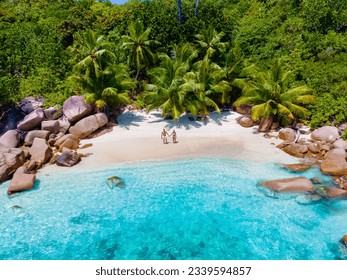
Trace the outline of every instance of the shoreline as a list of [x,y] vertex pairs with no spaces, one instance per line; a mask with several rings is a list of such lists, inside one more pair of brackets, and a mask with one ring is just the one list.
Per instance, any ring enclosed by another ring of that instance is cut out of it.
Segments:
[[[223,112],[222,114],[212,113],[207,122],[203,121],[191,120],[189,115],[183,115],[179,121],[163,119],[159,111],[152,111],[148,113],[140,111],[126,111],[118,117],[118,125],[113,127],[113,131],[93,139],[82,139],[81,145],[91,142],[92,146],[84,149],[78,149],[78,153],[91,154],[87,157],[82,158],[81,162],[67,170],[80,171],[92,169],[106,168],[113,165],[124,163],[128,164],[142,162],[179,160],[199,158],[220,158],[260,162],[289,163],[297,163],[298,159],[287,154],[275,147],[283,141],[275,138],[265,138],[263,133],[257,133],[257,126],[246,128],[239,125],[236,120],[241,115],[233,111]],[[176,129],[178,143],[173,144],[171,137],[168,144],[164,145],[159,137],[163,127],[170,132]],[[54,165],[48,165],[40,170],[41,174],[64,172],[67,168]]]

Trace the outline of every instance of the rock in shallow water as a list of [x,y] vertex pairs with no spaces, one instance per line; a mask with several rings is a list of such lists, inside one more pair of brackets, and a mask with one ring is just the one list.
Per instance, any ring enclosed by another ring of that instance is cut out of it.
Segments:
[[118,177],[118,176],[115,176],[108,178],[106,182],[108,187],[112,188],[117,187],[121,188],[125,187],[125,185],[121,178]]
[[282,192],[314,192],[314,187],[311,181],[307,179],[304,177],[297,177],[293,178],[290,178],[275,180],[260,182],[259,184],[260,186],[264,186],[275,191]]

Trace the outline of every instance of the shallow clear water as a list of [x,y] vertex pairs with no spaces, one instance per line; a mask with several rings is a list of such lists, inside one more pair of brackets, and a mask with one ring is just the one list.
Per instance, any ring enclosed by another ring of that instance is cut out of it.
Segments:
[[[347,233],[347,201],[331,202],[323,201],[302,205],[303,195],[277,195],[258,187],[256,183],[260,180],[299,176],[281,169],[274,164],[262,164],[250,162],[214,159],[195,159],[193,160],[119,165],[105,170],[94,170],[86,172],[73,172],[69,170],[60,174],[46,176],[40,175],[34,190],[8,197],[6,193],[8,182],[0,186],[0,259],[202,259],[337,259],[345,258],[339,245],[340,238]],[[123,189],[106,187],[106,179],[114,175],[121,177],[127,186]],[[322,176],[316,168],[307,172],[300,174],[308,178]]]

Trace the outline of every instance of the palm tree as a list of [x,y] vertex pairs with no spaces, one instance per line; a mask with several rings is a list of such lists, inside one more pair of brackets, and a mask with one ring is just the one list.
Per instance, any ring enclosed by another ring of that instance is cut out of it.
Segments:
[[95,31],[89,29],[82,33],[77,33],[74,39],[74,45],[68,49],[73,56],[76,63],[74,67],[76,71],[80,71],[77,69],[85,69],[89,68],[91,72],[92,70],[97,75],[98,72],[103,66],[108,64],[110,60],[114,60],[115,56],[112,52],[107,49],[112,45],[105,40],[103,36],[99,36]]
[[235,79],[234,84],[242,89],[242,96],[234,102],[234,106],[247,105],[253,105],[251,115],[252,119],[255,121],[265,117],[271,117],[275,120],[279,121],[282,125],[287,125],[294,122],[297,118],[304,118],[308,116],[310,112],[303,106],[305,105],[314,103],[315,98],[312,94],[312,90],[306,86],[294,87],[290,88],[289,79],[291,72],[284,70],[284,66],[282,60],[276,60],[271,69],[262,72],[257,70],[254,65],[248,67],[243,70],[243,74],[247,77],[242,79]]
[[122,36],[124,49],[129,52],[129,65],[135,68],[136,71],[135,80],[137,80],[139,76],[142,69],[147,67],[151,65],[155,60],[155,54],[151,51],[150,46],[157,43],[157,42],[153,40],[149,40],[149,36],[151,29],[149,28],[144,31],[144,27],[141,21],[138,19],[129,26],[128,31],[129,35]]
[[78,61],[73,68],[73,73],[69,79],[73,81],[77,84],[81,93],[85,95],[87,103],[94,103],[97,109],[100,110],[105,108],[109,105],[116,106],[129,103],[130,99],[128,95],[130,89],[134,88],[134,82],[129,76],[126,68],[123,64],[117,65],[114,64],[115,56],[111,51],[107,49],[111,45],[102,36],[98,36],[97,33],[91,30],[87,30],[84,34],[77,34],[74,46],[70,50],[75,56],[75,60]]
[[208,116],[211,108],[220,113],[220,110],[218,104],[224,104],[227,100],[226,96],[230,91],[231,89],[228,83],[225,79],[226,73],[223,69],[216,64],[205,59],[197,62],[194,66],[196,71],[189,72],[185,76],[185,82],[182,86],[182,89],[188,93],[189,93],[189,97],[194,106],[197,110],[191,112],[200,114],[203,116]]
[[182,89],[182,85],[185,81],[184,78],[184,74],[190,71],[191,63],[197,56],[197,50],[187,43],[179,47],[175,45],[171,53],[171,58],[165,54],[160,55],[160,66],[147,71],[153,84],[147,84],[145,93],[142,100],[147,104],[147,110],[158,108],[162,109],[163,116],[171,116],[176,120],[188,109],[195,110],[193,104],[187,97],[186,92]]
[[108,106],[115,107],[121,105],[130,103],[129,93],[135,86],[135,82],[128,74],[126,66],[121,64],[117,65],[110,64],[103,69],[99,69],[96,76],[95,72],[91,72],[88,68],[74,74],[70,78],[80,86],[83,94],[85,95],[87,103],[94,103],[98,110],[104,109]]
[[195,35],[196,39],[197,37],[196,43],[204,50],[205,56],[204,54],[204,59],[208,59],[212,58],[214,54],[217,50],[222,53],[224,53],[229,44],[225,42],[221,42],[222,37],[225,36],[223,32],[218,33],[212,26],[210,26],[200,34]]

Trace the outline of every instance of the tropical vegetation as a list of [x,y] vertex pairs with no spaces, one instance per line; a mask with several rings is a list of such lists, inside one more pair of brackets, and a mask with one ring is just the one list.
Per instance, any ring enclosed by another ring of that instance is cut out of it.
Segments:
[[123,105],[133,103],[146,109],[161,108],[164,116],[177,119],[185,112],[206,116],[212,111],[219,111],[223,108],[248,104],[253,105],[252,118],[256,120],[269,115],[285,125],[298,121],[305,121],[313,127],[329,124],[338,125],[347,121],[347,0],[181,0],[131,0],[123,5],[114,5],[107,0],[2,0],[0,6],[0,112],[9,104],[16,103],[26,96],[39,96],[44,98],[46,107],[61,103],[71,95],[85,95],[87,102],[93,102],[99,110],[113,109]]

